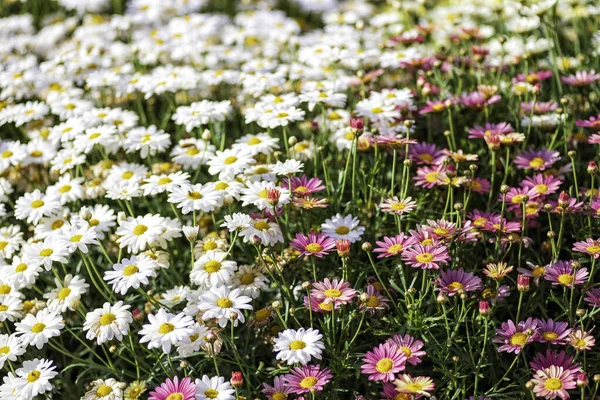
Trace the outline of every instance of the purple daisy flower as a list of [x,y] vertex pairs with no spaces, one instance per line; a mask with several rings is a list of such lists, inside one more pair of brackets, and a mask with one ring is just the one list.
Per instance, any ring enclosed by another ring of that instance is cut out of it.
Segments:
[[368,375],[368,380],[373,381],[393,382],[396,375],[405,369],[405,365],[407,358],[405,352],[399,351],[396,345],[386,342],[376,347],[371,351],[367,352],[365,356],[362,360],[361,371],[364,374]]
[[503,322],[500,328],[496,330],[498,336],[494,339],[494,343],[503,344],[498,348],[498,352],[514,352],[515,354],[519,354],[525,345],[533,342],[537,340],[539,335],[537,327],[537,321],[529,317],[526,321],[522,321],[515,325],[513,321],[510,320]]
[[597,74],[594,69],[589,71],[577,71],[574,75],[562,76],[561,81],[566,84],[571,86],[582,87],[587,86],[591,84],[600,79],[600,74]]
[[159,386],[155,387],[154,391],[150,392],[149,395],[148,400],[164,400],[172,398],[177,398],[183,400],[195,400],[196,386],[188,376],[180,381],[178,377],[174,377],[173,380],[167,378],[166,381]]
[[566,344],[569,335],[571,331],[567,322],[554,321],[551,319],[545,320],[537,319],[537,323],[540,335],[539,340],[542,343],[546,343],[563,345]]
[[588,120],[576,120],[576,124],[577,126],[586,128],[590,129],[594,131],[600,131],[600,113],[597,117],[591,116],[590,116]]
[[521,169],[525,169],[544,170],[550,168],[556,161],[560,160],[560,153],[557,151],[552,151],[544,148],[539,150],[531,149],[525,150],[515,157],[514,163]]
[[535,370],[542,370],[552,366],[561,367],[565,370],[575,374],[581,372],[581,366],[573,361],[574,357],[563,351],[557,352],[547,349],[545,353],[537,353],[536,355],[530,363],[531,368]]
[[586,293],[586,297],[585,295],[584,301],[591,305],[595,307],[600,307],[600,288],[590,288]]
[[322,391],[324,386],[331,380],[332,375],[329,369],[323,369],[318,365],[307,365],[300,367],[296,367],[283,377],[285,384],[290,389],[291,393],[300,394],[307,393],[313,391],[317,392]]
[[421,363],[421,357],[425,356],[427,353],[421,350],[424,344],[421,340],[418,340],[411,336],[407,334],[403,336],[399,335],[394,335],[386,342],[396,345],[400,351],[404,352],[407,358],[407,362],[412,365],[416,365]]
[[446,264],[450,258],[446,246],[425,246],[418,244],[413,247],[406,249],[402,255],[402,259],[413,268],[430,269],[439,269],[439,264]]
[[458,103],[463,106],[468,108],[481,110],[490,105],[497,103],[501,100],[501,96],[496,94],[489,97],[484,96],[480,91],[476,91],[463,95],[461,95],[458,100]]
[[[326,187],[322,183],[321,179],[315,177],[309,179],[305,174],[300,177],[295,176],[291,178],[291,183],[292,193],[297,196],[304,196],[308,195],[322,191]],[[284,188],[289,189],[290,180],[283,178],[281,186]]]
[[514,128],[510,124],[505,122],[502,122],[497,124],[486,123],[485,126],[476,126],[473,128],[469,129],[469,139],[476,139],[489,137],[493,136],[504,135],[514,132]]
[[568,288],[572,288],[576,285],[580,285],[584,283],[588,276],[588,270],[585,268],[580,268],[576,270],[572,267],[572,261],[557,261],[545,267],[547,272],[544,275],[544,279],[552,282],[552,285],[561,285]]
[[457,270],[440,271],[440,275],[433,284],[438,287],[435,289],[451,296],[465,292],[480,291],[483,286],[480,278],[475,276],[472,273],[466,272],[461,268]]
[[298,233],[295,239],[291,240],[290,245],[302,253],[299,255],[315,256],[320,258],[327,254],[335,249],[335,240],[323,234],[316,234],[311,232],[308,236]]

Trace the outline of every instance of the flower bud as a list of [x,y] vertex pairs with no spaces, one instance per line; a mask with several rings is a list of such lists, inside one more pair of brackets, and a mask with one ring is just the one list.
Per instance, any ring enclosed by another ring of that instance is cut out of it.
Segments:
[[270,189],[266,189],[267,195],[267,199],[269,203],[272,207],[274,207],[278,204],[280,199],[281,193],[278,189],[268,188]]
[[369,300],[370,296],[366,293],[362,293],[359,298],[362,303],[366,303]]
[[239,317],[238,313],[233,311],[229,313],[229,319],[232,321],[234,321],[238,319]]
[[526,292],[530,290],[530,277],[525,275],[519,274],[517,278],[517,285],[518,291],[522,292]]
[[313,134],[317,134],[319,131],[319,125],[317,121],[313,121],[311,122],[311,126],[310,128]]
[[594,161],[590,161],[588,164],[587,170],[588,174],[592,175],[596,175],[598,171],[598,167],[596,163]]
[[583,309],[580,308],[576,310],[576,315],[579,317],[583,317],[581,316],[585,315],[586,311],[587,310]]
[[525,387],[529,390],[533,390],[534,386],[535,388],[535,383],[531,381],[528,381],[525,385]]
[[118,211],[117,220],[120,221],[126,221],[127,219],[127,214],[126,216],[125,212],[120,211],[119,213]]
[[503,185],[500,188],[500,192],[503,194],[509,193],[508,192],[510,189],[511,188],[507,185]]
[[364,129],[364,120],[361,118],[350,118],[350,127],[358,132],[362,132]]
[[242,386],[244,382],[242,372],[237,371],[233,371],[231,377],[230,382],[233,387],[236,388],[240,387]]
[[372,248],[372,244],[369,242],[365,242],[361,245],[361,249],[366,252],[370,251]]
[[288,144],[291,146],[295,146],[298,142],[297,138],[295,136],[291,136],[288,140]]
[[92,214],[90,210],[86,208],[87,209],[83,209],[80,213],[81,218],[85,221],[88,221],[92,219]]
[[439,304],[443,304],[447,302],[448,300],[447,296],[444,293],[440,292],[437,297],[436,299]]
[[593,377],[593,381],[597,383],[598,382],[600,382],[600,374],[595,374]]
[[281,302],[276,300],[272,302],[272,308],[275,309],[280,309],[282,305],[281,306]]
[[310,289],[312,285],[311,286],[311,282],[307,281],[304,281],[302,284],[302,289],[304,290],[308,290]]
[[132,312],[133,319],[137,321],[143,321],[145,317],[143,312],[139,309],[133,309]]
[[577,375],[577,386],[581,387],[585,387],[588,386],[589,382],[589,380],[586,373],[580,373],[578,374]]
[[487,316],[491,314],[491,310],[490,305],[488,301],[479,301],[479,311],[480,315]]
[[558,201],[558,205],[562,207],[566,207],[569,203],[569,196],[567,192],[566,191],[562,191],[559,196]]
[[403,165],[407,167],[408,167],[412,166],[413,162],[412,160],[408,159],[407,159],[403,161]]
[[205,129],[202,134],[201,138],[206,141],[210,141],[212,138],[212,134],[209,129]]
[[350,241],[346,239],[340,239],[336,241],[336,248],[339,256],[343,258],[343,257],[347,257],[350,251]]

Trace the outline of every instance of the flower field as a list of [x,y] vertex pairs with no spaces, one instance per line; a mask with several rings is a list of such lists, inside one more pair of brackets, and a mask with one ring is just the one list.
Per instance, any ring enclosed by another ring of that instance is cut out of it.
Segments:
[[595,0],[349,0],[3,0],[0,11],[0,400],[60,399],[107,400],[326,400],[387,400],[600,399],[600,352],[597,345],[600,302],[600,175],[600,6]]

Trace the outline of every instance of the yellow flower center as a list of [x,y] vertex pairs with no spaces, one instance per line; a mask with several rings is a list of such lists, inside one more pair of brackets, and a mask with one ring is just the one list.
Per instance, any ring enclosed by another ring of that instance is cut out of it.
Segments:
[[259,138],[255,137],[250,138],[247,143],[249,145],[256,145],[262,143],[262,142]]
[[422,391],[424,386],[416,382],[412,382],[412,383],[407,384],[406,389],[412,393],[416,393]]
[[574,281],[574,277],[572,275],[568,274],[560,274],[557,279],[560,284],[567,286],[572,285]]
[[192,200],[199,200],[203,198],[203,196],[200,192],[194,191],[190,191],[189,193],[188,191],[187,198],[188,198]]
[[8,285],[6,284],[2,284],[4,285],[0,285],[0,295],[6,295],[10,293],[12,288]]
[[435,171],[434,172],[430,172],[425,176],[425,180],[430,183],[434,183],[438,181],[440,176],[440,173]]
[[561,389],[563,385],[561,380],[557,378],[548,378],[544,384],[544,388],[550,391],[556,391]]
[[39,150],[35,150],[30,153],[30,156],[34,157],[38,158],[36,157],[41,157],[43,154],[43,152]]
[[438,227],[433,230],[433,232],[441,236],[446,235],[450,232],[449,231],[448,229]]
[[126,276],[130,276],[138,272],[139,270],[139,268],[135,265],[127,265],[123,270],[123,275]]
[[134,173],[131,171],[127,171],[123,173],[121,177],[123,178],[121,179],[127,180],[131,178],[132,176],[133,178]]
[[464,289],[464,285],[461,283],[456,281],[449,284],[448,287],[450,290],[455,291],[459,290]]
[[537,184],[535,187],[539,194],[545,194],[548,190],[549,189],[547,185],[543,184]]
[[280,118],[285,118],[289,116],[289,114],[284,112],[280,112],[282,113],[278,113],[276,117],[277,118],[282,119]]
[[240,282],[245,285],[248,285],[254,282],[255,276],[253,273],[244,273],[240,279]]
[[258,197],[263,199],[267,198],[267,193],[266,189],[261,190],[258,194]]
[[388,253],[396,255],[394,254],[396,254],[400,253],[403,249],[404,246],[401,244],[394,244],[388,248]]
[[72,242],[80,242],[81,239],[83,235],[79,234],[77,234],[73,236],[70,238],[71,243]]
[[419,254],[416,256],[416,260],[421,263],[428,263],[432,261],[434,257],[433,254],[429,253],[421,253],[423,254]]
[[9,307],[7,305],[1,304],[0,305],[0,312],[4,312],[8,310]]
[[44,323],[38,322],[32,326],[31,331],[32,332],[37,334],[43,332],[46,327],[46,325]]
[[540,168],[545,165],[545,160],[539,157],[535,157],[529,162],[529,166],[533,168]]
[[534,278],[540,277],[540,276],[544,275],[545,271],[545,268],[540,266],[538,267],[537,267],[532,270],[532,274]]
[[390,207],[391,210],[396,211],[401,211],[405,209],[406,208],[406,204],[402,202],[395,202],[397,203],[393,203]]
[[107,396],[112,393],[113,389],[109,386],[104,384],[102,385],[100,385],[96,391],[96,395],[99,397],[103,397]]
[[586,250],[590,253],[594,254],[595,253],[600,253],[600,246],[598,245],[593,245],[586,248]]
[[66,287],[64,288],[63,288],[58,292],[57,297],[60,300],[64,300],[70,295],[72,291],[70,288]]
[[305,348],[306,347],[306,343],[303,341],[299,340],[295,340],[291,342],[289,346],[291,350],[301,350]]
[[332,288],[333,289],[327,289],[324,293],[326,297],[337,298],[341,296],[342,294],[342,292],[340,290]]
[[345,235],[349,233],[350,231],[350,229],[348,227],[344,226],[340,226],[335,231],[337,234],[341,235]]
[[31,208],[36,209],[42,207],[44,205],[44,201],[39,199],[31,202]]
[[322,250],[322,246],[320,244],[316,243],[309,243],[305,248],[305,250],[311,253],[317,253],[321,251]]
[[384,110],[380,107],[375,107],[371,109],[371,112],[375,114],[378,114],[383,112]]
[[235,156],[230,156],[226,158],[225,157],[224,164],[229,165],[230,165],[236,162],[239,159]]
[[219,182],[215,185],[215,189],[218,190],[226,190],[229,186],[229,184],[225,182]]
[[175,326],[173,324],[169,323],[165,323],[161,324],[158,330],[159,333],[165,335],[163,334],[167,334],[171,332],[175,329]]
[[371,308],[375,308],[380,306],[380,301],[377,296],[369,296],[368,300],[367,298],[366,306]]
[[410,357],[412,354],[412,352],[410,348],[405,346],[403,346],[399,349],[408,357]]
[[90,221],[88,222],[90,226],[98,226],[100,222],[98,219],[90,219],[92,220],[88,220]]
[[177,392],[169,395],[165,400],[183,400],[184,398],[182,393]]
[[258,230],[264,230],[269,229],[269,224],[265,221],[258,221],[254,224],[254,228]]
[[192,147],[186,151],[186,154],[190,156],[194,156],[200,153],[200,150],[195,147]]
[[440,103],[432,106],[432,109],[436,112],[440,112],[444,110],[445,109],[445,105]]
[[90,141],[91,140],[93,140],[99,137],[100,135],[101,137],[101,133],[97,132],[93,133],[89,136]]
[[172,182],[172,181],[173,180],[168,177],[164,177],[160,179],[159,178],[158,184],[161,185],[166,185]]
[[216,303],[218,307],[225,309],[227,308],[231,308],[233,306],[233,302],[228,298],[225,297],[218,299]]
[[137,236],[139,236],[145,233],[148,229],[148,228],[146,225],[140,224],[133,229],[133,234]]
[[42,249],[39,254],[42,257],[48,257],[52,255],[53,254],[53,250],[49,248],[45,248],[47,249]]
[[36,382],[40,377],[41,375],[40,371],[36,370],[29,372],[27,376],[27,381],[30,383]]
[[16,266],[15,271],[21,273],[19,272],[24,272],[28,268],[26,264],[24,263],[22,263]]
[[218,246],[216,242],[211,240],[212,241],[208,241],[204,242],[202,247],[204,251],[208,251],[216,249]]
[[59,192],[64,194],[65,193],[69,192],[72,188],[72,186],[70,185],[66,185],[62,186],[59,190]]
[[106,326],[111,324],[116,320],[116,316],[112,313],[108,312],[108,313],[102,315],[99,321],[101,326]]
[[434,159],[432,155],[428,153],[423,153],[419,155],[419,158],[424,161],[429,162],[433,162]]
[[270,310],[266,309],[267,308],[263,308],[255,312],[255,320],[259,321],[260,322],[264,321],[269,318],[271,314]]
[[11,151],[7,150],[3,152],[2,151],[1,157],[5,159],[11,157],[14,153]]
[[551,331],[547,331],[542,334],[543,338],[549,341],[553,341],[557,339],[559,335],[556,333]]
[[217,398],[219,393],[215,390],[213,389],[209,389],[205,391],[204,394],[207,398]]
[[510,344],[512,345],[519,346],[523,346],[527,343],[528,335],[522,332],[518,332],[514,334],[513,334],[510,339]]
[[314,387],[317,383],[318,382],[317,378],[308,376],[302,379],[299,384],[301,388],[305,389],[309,389]]
[[281,392],[277,392],[273,394],[272,393],[271,398],[273,400],[287,400],[287,395]]
[[581,348],[586,347],[587,344],[585,340],[581,339],[575,339],[573,342],[575,346]]
[[515,195],[511,200],[512,203],[515,204],[519,204],[525,201],[525,199],[526,195],[522,194],[517,194],[519,195]]
[[205,270],[209,273],[213,273],[218,272],[221,268],[221,264],[219,261],[213,260],[209,260],[205,265]]
[[377,362],[376,365],[376,370],[381,373],[386,373],[390,371],[393,367],[393,362],[391,359],[387,358],[383,358]]
[[9,353],[10,349],[8,346],[2,346],[4,347],[0,347],[0,355],[4,355]]

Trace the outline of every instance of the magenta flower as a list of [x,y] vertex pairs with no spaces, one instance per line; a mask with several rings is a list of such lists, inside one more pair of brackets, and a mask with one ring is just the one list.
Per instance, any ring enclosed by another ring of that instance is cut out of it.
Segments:
[[[322,184],[322,180],[316,177],[308,179],[306,175],[302,175],[300,178],[295,176],[291,178],[291,183],[292,193],[297,196],[305,196],[322,191],[326,187]],[[289,189],[289,183],[290,183],[288,179],[283,179],[281,186],[284,188]]]
[[399,335],[394,335],[386,341],[388,343],[396,345],[400,351],[404,352],[407,358],[406,362],[412,365],[416,365],[421,363],[421,357],[425,356],[426,352],[421,350],[424,344],[421,340],[418,340],[411,336],[407,334],[403,336]]
[[473,128],[469,129],[469,134],[468,138],[471,139],[488,138],[486,137],[504,135],[514,132],[514,128],[510,124],[505,122],[500,122],[502,123],[494,124],[486,123],[484,127],[480,126],[476,126]]
[[551,285],[561,285],[568,288],[572,288],[576,285],[580,285],[584,283],[589,274],[586,268],[580,268],[575,270],[572,265],[572,261],[558,261],[554,263],[546,266],[546,272],[543,278],[553,283]]
[[530,115],[532,111],[537,115],[549,113],[555,111],[559,105],[553,101],[546,102],[532,101],[527,103],[521,103],[521,111],[523,114]]
[[375,289],[373,285],[369,284],[366,289],[364,293],[366,296],[366,301],[361,301],[359,307],[361,311],[368,311],[373,316],[376,312],[385,310],[389,307],[388,305],[389,299],[383,296],[377,291]]
[[588,139],[588,143],[591,144],[600,144],[600,134],[592,134]]
[[188,376],[180,381],[178,377],[174,377],[173,380],[167,378],[165,382],[159,386],[155,387],[154,391],[150,392],[149,395],[148,400],[164,400],[174,398],[182,400],[195,400],[196,386]]
[[591,84],[600,79],[600,74],[597,74],[594,69],[589,71],[577,71],[574,75],[562,76],[561,81],[566,84],[571,86],[582,87],[587,86]]
[[[506,202],[508,205],[509,210],[513,210],[511,211],[522,209],[522,205],[529,200],[535,200],[539,195],[535,189],[531,188],[511,188],[506,194]],[[498,201],[502,202],[504,198],[504,195],[500,195]]]
[[526,75],[522,74],[518,74],[514,80],[516,82],[526,82],[532,85],[536,84],[551,77],[553,72],[545,70],[542,70],[537,72],[532,72]]
[[326,277],[323,282],[316,282],[312,284],[313,288],[311,291],[311,297],[317,299],[322,300],[326,304],[332,303],[338,305],[343,305],[349,303],[357,294],[356,290],[355,290],[350,287],[350,283],[335,279],[331,281]]
[[542,343],[546,343],[563,345],[566,344],[568,337],[571,332],[567,322],[554,321],[551,319],[545,320],[537,319],[538,330],[540,334],[539,341]]
[[574,243],[572,250],[576,252],[584,253],[588,254],[594,258],[594,259],[598,259],[600,256],[600,241],[589,238],[585,239],[587,240]]
[[417,204],[410,196],[402,199],[397,198],[399,197],[394,196],[393,198],[388,198],[383,201],[379,206],[383,212],[393,213],[399,215],[413,211],[417,206]]
[[434,144],[424,143],[426,142],[421,142],[409,147],[409,159],[413,160],[417,164],[421,165],[422,164],[429,165],[442,163],[445,157],[444,152],[440,149]]
[[269,400],[283,400],[287,399],[288,394],[292,393],[291,388],[285,385],[284,377],[277,377],[277,375],[274,379],[274,383],[273,387],[263,382],[263,387],[262,393],[266,395]]
[[298,233],[295,239],[291,240],[290,245],[302,253],[299,255],[322,257],[335,249],[335,240],[323,234],[316,234],[311,232],[308,237],[306,235]]
[[291,393],[298,394],[307,393],[313,391],[317,392],[322,391],[324,386],[331,380],[332,375],[329,369],[323,369],[318,365],[307,365],[300,367],[296,367],[287,374],[283,376],[284,381],[286,386],[290,389]]
[[501,344],[503,345],[498,348],[498,352],[514,352],[515,354],[519,354],[525,345],[536,341],[539,335],[537,328],[537,321],[529,317],[526,321],[521,321],[516,326],[512,320],[503,322],[500,328],[496,330],[497,335],[493,342]]
[[443,165],[437,165],[430,167],[426,166],[417,168],[416,175],[412,179],[416,181],[415,186],[421,186],[425,188],[432,188],[436,186],[441,185],[443,181],[447,178]]
[[597,117],[591,116],[590,116],[588,120],[576,120],[576,124],[577,126],[587,128],[597,132],[600,131],[600,113]]
[[377,258],[391,257],[401,255],[404,250],[418,243],[417,239],[413,237],[406,237],[403,232],[393,237],[384,237],[382,241],[377,241],[375,242],[378,247],[374,248],[373,251],[375,253],[380,253]]
[[398,351],[398,347],[387,342],[376,347],[371,351],[367,352],[364,358],[362,359],[361,372],[368,375],[368,379],[372,381],[378,381],[389,382],[395,380],[395,375],[404,370],[407,357],[404,352]]
[[540,196],[544,196],[552,194],[558,191],[562,182],[561,180],[551,175],[546,175],[540,173],[533,175],[533,177],[527,177],[522,181],[520,185],[524,188],[530,189],[534,189]]
[[434,283],[436,290],[448,294],[448,296],[453,296],[465,292],[479,291],[483,287],[481,279],[468,272],[466,272],[461,268],[457,270],[440,271],[440,275]]
[[497,103],[501,100],[501,96],[496,94],[489,97],[484,96],[480,91],[476,91],[463,95],[461,95],[458,100],[458,103],[463,106],[468,108],[481,110],[490,105]]
[[567,399],[571,397],[567,391],[576,387],[576,378],[561,367],[552,366],[546,369],[536,371],[532,381],[535,385],[532,392],[538,397],[542,397],[546,399],[554,399],[558,397],[562,399]]
[[590,288],[586,293],[586,297],[585,295],[584,301],[591,305],[595,307],[600,307],[600,288]]
[[419,114],[424,115],[422,114],[435,113],[440,113],[444,111],[448,108],[448,106],[452,104],[451,100],[438,100],[434,101],[426,101],[426,106],[419,111]]
[[514,162],[519,168],[524,169],[544,170],[550,168],[556,161],[560,160],[560,153],[557,151],[552,151],[545,149],[537,150],[531,149],[525,150],[516,156]]
[[561,367],[565,370],[575,374],[581,372],[581,368],[578,363],[573,363],[574,357],[568,354],[564,351],[557,352],[547,349],[545,355],[542,353],[537,353],[536,355],[530,363],[531,368],[535,370],[542,370],[552,366]]
[[449,255],[446,246],[424,246],[420,244],[416,245],[403,251],[402,259],[413,268],[430,269],[439,269],[441,264],[447,264],[451,257]]
[[335,307],[335,311],[341,307],[341,304],[335,304],[330,302],[325,304],[325,299],[321,299],[311,296],[309,305],[309,297],[305,295],[304,300],[304,306],[308,308],[310,306],[313,312],[322,313],[320,314],[331,312]]

